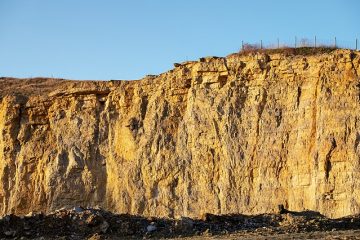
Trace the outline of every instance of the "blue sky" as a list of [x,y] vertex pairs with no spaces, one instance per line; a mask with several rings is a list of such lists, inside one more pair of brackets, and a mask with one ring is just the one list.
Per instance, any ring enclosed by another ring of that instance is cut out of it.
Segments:
[[13,0],[0,0],[0,76],[25,77],[55,77],[73,79],[138,79],[147,74],[157,74],[171,69],[174,62],[197,59],[204,56],[225,56],[240,49],[242,41],[253,43],[262,40],[266,43],[276,43],[278,38],[283,42],[293,43],[294,36],[311,38],[315,35],[320,39],[330,41],[336,36],[339,42],[348,45],[355,44],[355,38],[360,38],[360,0],[303,0],[299,1],[281,0],[216,0],[183,0],[179,1],[161,0]]

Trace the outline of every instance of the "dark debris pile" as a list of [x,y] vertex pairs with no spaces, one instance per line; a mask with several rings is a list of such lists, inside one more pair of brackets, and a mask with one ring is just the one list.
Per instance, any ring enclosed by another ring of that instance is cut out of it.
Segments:
[[281,214],[265,214],[253,216],[239,215],[218,215],[206,214],[202,220],[197,220],[184,217],[180,219],[172,219],[148,218],[123,214],[115,214],[99,209],[84,209],[79,206],[71,210],[59,210],[46,215],[40,213],[23,216],[8,215],[0,218],[0,239],[10,238],[17,239],[71,239],[128,239],[151,238],[163,238],[180,237],[222,235],[239,232],[254,234],[272,234],[343,230],[360,229],[360,216],[355,216],[338,219],[330,219],[314,212],[289,212]]

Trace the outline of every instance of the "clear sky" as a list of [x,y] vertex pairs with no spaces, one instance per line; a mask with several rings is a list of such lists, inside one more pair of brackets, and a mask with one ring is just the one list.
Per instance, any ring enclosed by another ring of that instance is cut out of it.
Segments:
[[240,49],[241,41],[253,43],[262,40],[266,43],[276,43],[278,38],[283,42],[293,42],[294,36],[311,38],[315,35],[320,39],[330,41],[336,36],[339,42],[350,45],[355,43],[355,39],[360,37],[360,0],[354,0],[229,0],[61,0],[0,0],[0,76],[25,77],[54,77],[74,79],[138,79],[147,74],[157,74],[171,69],[174,62],[197,59],[204,56],[225,56]]

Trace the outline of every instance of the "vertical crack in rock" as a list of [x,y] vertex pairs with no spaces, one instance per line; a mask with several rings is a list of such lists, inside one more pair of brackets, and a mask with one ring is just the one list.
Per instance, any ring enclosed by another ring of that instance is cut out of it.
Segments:
[[322,82],[323,78],[324,77],[319,77],[315,85],[313,98],[312,107],[311,123],[310,142],[309,151],[309,155],[311,154],[315,146],[316,141],[317,127],[317,120],[318,106],[317,108],[318,100],[318,90],[320,82],[320,79]]
[[[251,160],[249,164],[253,164],[255,160],[254,160],[256,156],[256,151],[258,146],[260,130],[260,124],[263,112],[264,111],[267,99],[267,93],[266,89],[263,88],[262,90],[261,99],[258,105],[257,109],[257,113],[256,132],[255,141],[252,152],[251,156]],[[253,185],[254,179],[254,170],[252,169],[250,169],[249,176],[249,186],[252,190],[254,183]],[[250,203],[250,199],[249,199],[248,203],[249,204]]]
[[360,135],[358,131],[356,134],[356,136],[354,145],[354,149],[356,152],[359,145],[360,141]]
[[297,108],[299,108],[301,93],[301,86],[298,86],[297,89],[297,99],[296,104]]
[[275,117],[276,123],[276,127],[279,127],[282,121],[282,109],[278,108],[276,108],[275,111]]
[[330,172],[332,168],[331,158],[333,153],[333,152],[337,146],[335,138],[333,138],[331,142],[331,146],[329,150],[326,155],[325,160],[324,168],[325,173],[325,177],[328,182]]
[[[258,114],[257,118],[256,133],[256,138],[258,138],[260,129],[260,123],[263,112],[264,111],[267,100],[267,90],[263,88],[262,91],[263,91],[261,100],[258,106]],[[256,146],[258,141],[257,140],[255,145]]]

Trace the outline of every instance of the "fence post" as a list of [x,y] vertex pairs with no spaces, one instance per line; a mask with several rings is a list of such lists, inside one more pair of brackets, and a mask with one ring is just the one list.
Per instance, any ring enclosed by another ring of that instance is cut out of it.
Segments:
[[337,45],[336,38],[335,36],[334,42],[334,46],[336,49]]
[[295,49],[297,46],[297,37],[295,35]]
[[317,40],[315,35],[315,49],[317,46]]
[[356,37],[356,51],[358,47],[358,39]]
[[261,41],[260,47],[262,50],[263,45],[262,44],[262,39]]
[[244,44],[242,39],[242,52],[244,49]]
[[277,38],[277,47],[279,50],[279,38]]

